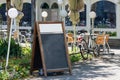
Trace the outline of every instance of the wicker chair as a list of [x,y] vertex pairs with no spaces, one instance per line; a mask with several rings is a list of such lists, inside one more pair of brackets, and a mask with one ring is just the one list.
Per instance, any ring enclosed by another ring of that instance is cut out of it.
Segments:
[[66,37],[67,35],[67,42],[69,46],[70,44],[70,46],[72,49],[73,52],[73,45],[74,41],[73,34],[71,33],[67,33]]
[[[109,35],[107,34],[100,34],[102,35],[97,35],[96,39],[96,43],[99,47],[100,46],[102,45],[103,47],[103,52],[106,52],[104,53],[108,52],[109,54],[110,48],[110,47],[108,43],[109,37]],[[107,52],[106,50],[107,48]]]

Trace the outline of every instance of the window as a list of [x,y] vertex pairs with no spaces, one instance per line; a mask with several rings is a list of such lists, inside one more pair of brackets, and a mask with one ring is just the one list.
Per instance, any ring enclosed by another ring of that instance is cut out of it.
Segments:
[[22,11],[24,15],[22,19],[21,18],[20,26],[31,26],[31,4],[29,3],[25,3],[24,2]]
[[51,13],[50,11],[51,17],[51,21],[58,21],[59,16],[58,15],[58,4],[57,3],[53,3],[51,7]]
[[[86,4],[83,12],[79,12],[80,18],[79,17],[80,21],[81,22],[78,22],[77,26],[86,26]],[[65,25],[68,26],[72,26],[72,21],[71,23],[70,18],[71,17],[67,16],[65,18]],[[68,13],[69,13],[68,6],[67,4],[65,7],[65,8],[67,12]]]
[[[42,10],[41,14],[44,10],[45,11],[49,14],[48,15],[50,14],[50,9],[49,5],[45,2],[43,2],[40,7]],[[50,21],[50,16],[48,16],[46,17],[46,21]],[[42,21],[44,21],[44,18],[42,16]]]
[[49,5],[47,3],[43,3],[41,6],[42,9],[49,9]]
[[58,9],[58,4],[57,3],[53,3],[51,7],[51,9]]
[[2,21],[6,21],[7,19],[5,14],[6,10],[6,2],[5,4],[1,4],[0,7],[0,14],[2,17]]
[[115,4],[109,1],[102,0],[102,1],[97,2],[92,5],[91,11],[95,11],[97,16],[95,19],[95,27],[98,28],[116,28],[116,11]]

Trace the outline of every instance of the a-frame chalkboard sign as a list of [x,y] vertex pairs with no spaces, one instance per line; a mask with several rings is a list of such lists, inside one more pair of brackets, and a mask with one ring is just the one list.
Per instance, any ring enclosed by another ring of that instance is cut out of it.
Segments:
[[47,77],[47,73],[50,72],[57,72],[64,71],[68,70],[71,75],[71,65],[68,53],[68,51],[65,35],[65,31],[63,26],[63,22],[36,22],[34,29],[34,35],[32,51],[31,69],[30,71],[31,73],[35,70],[37,70],[42,69],[45,77],[46,75]]

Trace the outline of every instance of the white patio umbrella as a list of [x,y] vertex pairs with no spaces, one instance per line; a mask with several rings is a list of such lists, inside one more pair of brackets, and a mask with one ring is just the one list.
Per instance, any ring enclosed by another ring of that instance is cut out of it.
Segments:
[[16,8],[17,9],[19,14],[18,15],[16,18],[16,27],[17,25],[15,33],[14,34],[14,38],[18,39],[18,43],[19,41],[19,25],[20,21],[24,15],[22,11],[23,7],[23,0],[11,0],[11,2],[12,6]]
[[70,10],[68,16],[69,14],[70,19],[72,22],[72,24],[74,28],[74,45],[76,41],[76,25],[80,20],[79,16],[80,18],[79,13],[82,9],[83,11],[84,5],[84,1],[82,0],[70,0],[68,1],[69,9]]

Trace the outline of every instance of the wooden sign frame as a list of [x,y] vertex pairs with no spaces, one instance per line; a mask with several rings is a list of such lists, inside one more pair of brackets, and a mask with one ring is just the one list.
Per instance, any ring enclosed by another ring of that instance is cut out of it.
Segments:
[[[58,72],[68,70],[71,75],[71,64],[69,56],[68,51],[67,43],[65,35],[65,30],[63,26],[63,22],[36,22],[34,29],[34,36],[32,50],[32,55],[31,66],[30,73],[31,71],[31,75],[34,70],[39,70],[39,68],[42,68],[43,70],[44,76],[47,76],[47,72]],[[65,52],[66,64],[64,64],[68,66],[52,69],[48,69],[46,63],[48,61],[44,61],[47,59],[45,59],[45,55],[44,51],[45,52],[43,47],[44,45],[42,42],[42,37],[41,35],[44,34],[63,34],[64,41],[62,42],[66,43],[64,45],[65,50],[64,54]]]

